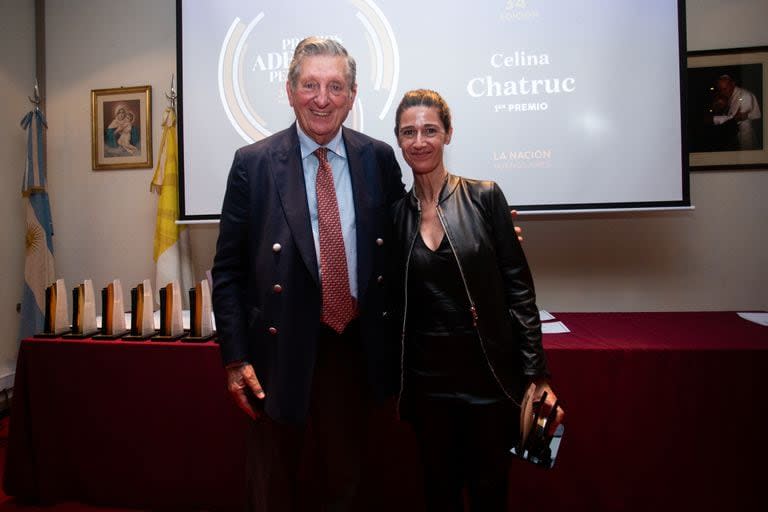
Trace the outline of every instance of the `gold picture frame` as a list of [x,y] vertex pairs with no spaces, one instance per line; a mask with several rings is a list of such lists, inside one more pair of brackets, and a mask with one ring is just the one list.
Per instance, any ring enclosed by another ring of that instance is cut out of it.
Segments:
[[91,90],[92,152],[92,169],[97,170],[153,168],[151,108],[151,85]]
[[[717,50],[692,51],[687,53],[687,125],[690,170],[759,169],[768,168],[768,118],[765,102],[768,98],[768,46]],[[733,99],[749,106],[736,108]],[[729,80],[736,87],[728,90],[727,85]],[[758,104],[757,111],[751,105]],[[755,115],[747,115],[748,110]]]

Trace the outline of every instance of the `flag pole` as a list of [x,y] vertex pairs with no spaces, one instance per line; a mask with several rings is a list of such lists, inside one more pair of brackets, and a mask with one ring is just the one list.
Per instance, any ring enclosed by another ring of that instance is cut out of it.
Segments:
[[35,82],[34,93],[29,99],[34,106],[21,121],[21,128],[27,132],[26,158],[21,190],[22,196],[25,206],[25,262],[24,273],[25,279],[20,310],[21,315],[19,334],[21,340],[43,331],[45,303],[45,288],[51,284],[55,278],[53,251],[53,226],[49,198],[47,191],[47,179],[45,165],[44,137],[47,124],[44,114],[40,107],[43,101],[39,91],[39,85]]
[[188,307],[188,297],[187,292],[194,284],[189,233],[187,226],[179,225],[178,221],[180,216],[179,199],[178,152],[176,114],[176,100],[177,96],[172,73],[170,92],[164,93],[169,103],[163,115],[163,130],[158,161],[150,187],[151,191],[159,194],[154,244],[153,259],[155,263],[156,273],[155,285],[158,290],[170,282],[175,281],[181,286],[183,307]]
[[41,99],[39,92],[39,83],[36,77],[33,90],[33,97],[28,96],[29,101],[35,105],[35,109],[40,109]]

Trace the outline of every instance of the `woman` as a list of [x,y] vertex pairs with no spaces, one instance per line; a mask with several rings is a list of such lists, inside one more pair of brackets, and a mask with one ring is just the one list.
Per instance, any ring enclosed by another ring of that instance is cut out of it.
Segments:
[[105,144],[111,148],[118,148],[117,138],[119,135],[120,130],[118,128],[123,125],[126,117],[126,109],[121,103],[115,109],[114,117],[105,130]]
[[[443,151],[453,135],[449,106],[435,91],[417,90],[406,93],[397,110],[395,133],[404,158],[413,171],[414,185],[411,191],[393,206],[394,229],[399,239],[396,271],[398,291],[398,325],[403,327],[400,414],[414,426],[424,468],[427,510],[445,512],[464,510],[462,490],[464,485],[473,511],[506,511],[508,452],[519,436],[519,403],[528,382],[536,383],[535,400],[549,394],[541,413],[546,414],[556,399],[548,383],[549,373],[541,342],[541,330],[531,274],[514,228],[505,197],[495,182],[469,180],[448,173],[443,162]],[[563,420],[561,410],[555,424]]]

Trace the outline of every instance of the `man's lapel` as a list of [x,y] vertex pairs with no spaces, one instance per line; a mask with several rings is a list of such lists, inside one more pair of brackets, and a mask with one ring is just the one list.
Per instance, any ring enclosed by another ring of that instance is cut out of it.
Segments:
[[318,265],[310,219],[302,164],[300,154],[298,135],[294,123],[285,133],[273,149],[272,156],[271,170],[278,189],[283,210],[294,241],[304,262],[317,285],[320,285],[318,269]]
[[375,169],[375,158],[372,145],[360,139],[354,132],[342,128],[349,165],[354,200],[357,244],[358,301],[365,297],[373,263],[372,245],[373,235],[372,231],[375,214],[372,210],[373,200],[367,187],[378,182],[373,174]]

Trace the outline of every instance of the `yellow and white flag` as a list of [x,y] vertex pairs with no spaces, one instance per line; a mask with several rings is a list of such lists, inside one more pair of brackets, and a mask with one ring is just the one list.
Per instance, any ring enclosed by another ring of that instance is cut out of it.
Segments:
[[154,242],[154,258],[156,269],[155,289],[157,290],[175,280],[181,285],[183,301],[188,304],[188,290],[194,285],[188,227],[176,223],[180,215],[178,186],[179,188],[177,138],[176,131],[176,115],[174,109],[169,107],[164,112],[162,125],[163,131],[158,162],[151,185],[150,190],[159,194]]

